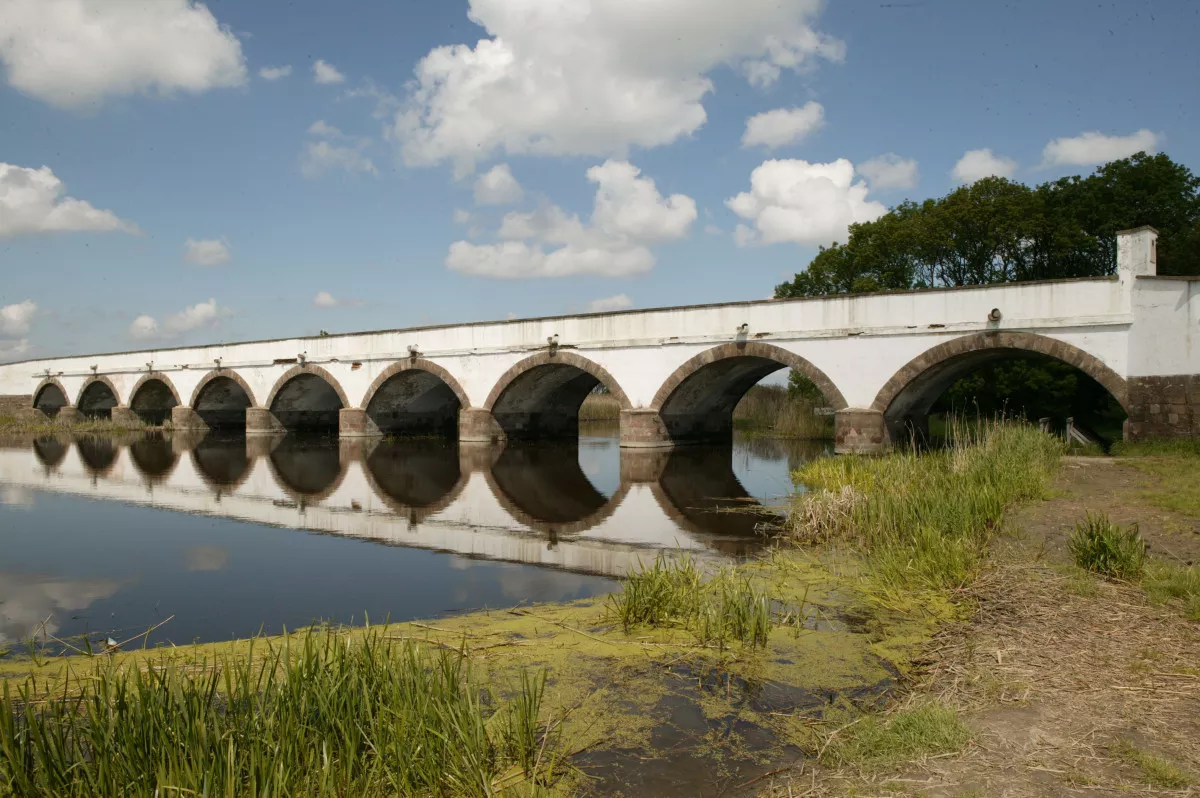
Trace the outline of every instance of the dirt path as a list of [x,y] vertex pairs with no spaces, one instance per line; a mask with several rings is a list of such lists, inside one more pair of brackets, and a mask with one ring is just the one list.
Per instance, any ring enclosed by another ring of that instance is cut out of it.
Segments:
[[974,737],[965,753],[920,762],[893,773],[801,773],[774,795],[1038,796],[1128,794],[1200,795],[1200,624],[1187,621],[1178,607],[1150,605],[1140,587],[1103,582],[1071,568],[1065,542],[1084,512],[1107,512],[1117,523],[1137,522],[1153,553],[1167,560],[1200,561],[1200,521],[1154,507],[1145,498],[1149,477],[1127,462],[1083,458],[1067,460],[1051,499],[1021,509],[1012,520],[1021,533],[995,547],[996,566],[972,591],[980,609],[972,623],[946,631],[910,701],[938,699],[960,711]]

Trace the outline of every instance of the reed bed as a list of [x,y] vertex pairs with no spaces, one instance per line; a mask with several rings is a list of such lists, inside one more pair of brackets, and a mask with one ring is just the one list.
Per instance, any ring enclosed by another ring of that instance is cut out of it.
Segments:
[[656,559],[652,565],[632,572],[624,580],[622,590],[607,597],[609,615],[620,622],[626,633],[641,625],[660,627],[681,627],[691,632],[701,644],[714,645],[724,650],[734,640],[750,647],[766,646],[772,625],[772,602],[766,593],[756,588],[748,578],[726,567],[707,579],[689,557],[676,560]]
[[735,408],[733,416],[735,426],[751,432],[757,432],[775,437],[806,439],[820,439],[831,438],[833,433],[833,417],[814,414],[816,406],[806,399],[792,395],[784,386],[772,385],[756,385],[751,388]]
[[609,393],[591,393],[585,399],[580,408],[578,417],[580,421],[617,421],[620,417],[620,402]]
[[480,687],[463,653],[392,639],[382,627],[354,636],[330,630],[312,630],[239,657],[228,655],[185,666],[164,658],[145,668],[104,664],[46,697],[31,679],[14,691],[6,683],[0,702],[0,795],[109,796],[347,796],[356,795],[441,796],[490,796],[513,786],[527,792],[555,778],[561,759],[553,733],[539,723],[545,672],[526,670],[508,702]]
[[102,418],[86,419],[68,424],[46,416],[35,416],[31,414],[19,416],[0,416],[0,433],[21,433],[52,434],[62,432],[69,432],[85,434],[119,434],[161,428],[148,425],[141,421],[118,423]]
[[1006,508],[1014,502],[1042,496],[1064,450],[1062,442],[1029,426],[1008,421],[952,425],[947,447],[932,451],[902,450],[880,457],[847,456],[814,460],[797,471],[794,478],[811,490],[795,498],[782,536],[795,544],[848,543],[863,552],[876,579],[889,591],[920,589],[948,590],[964,586],[978,570],[989,537],[1000,525]]

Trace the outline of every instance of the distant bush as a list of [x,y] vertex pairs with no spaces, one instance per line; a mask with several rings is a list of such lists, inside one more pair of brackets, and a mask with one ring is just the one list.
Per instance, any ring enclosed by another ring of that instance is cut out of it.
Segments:
[[1109,577],[1133,581],[1141,578],[1146,559],[1147,547],[1135,523],[1125,530],[1111,522],[1106,514],[1093,515],[1089,513],[1084,521],[1078,523],[1069,543],[1070,551],[1079,567]]

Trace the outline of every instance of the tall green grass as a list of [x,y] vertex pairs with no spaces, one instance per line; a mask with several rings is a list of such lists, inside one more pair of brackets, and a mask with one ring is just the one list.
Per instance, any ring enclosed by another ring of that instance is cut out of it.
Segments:
[[729,569],[723,569],[706,579],[690,558],[669,561],[659,558],[650,566],[635,570],[624,579],[622,590],[608,597],[608,611],[628,632],[640,625],[663,627],[676,626],[690,630],[702,644],[714,644],[722,648],[735,640],[752,647],[766,645],[772,624],[772,603],[766,593],[753,586],[748,578]]
[[980,565],[989,536],[999,527],[1007,507],[1017,501],[1042,496],[1063,452],[1062,442],[1027,425],[997,421],[968,425],[952,425],[946,448],[931,451],[901,450],[879,457],[845,456],[811,461],[795,473],[795,480],[811,489],[794,500],[784,536],[798,543],[842,542],[859,547],[886,589],[955,589],[967,583]]
[[1076,524],[1076,529],[1069,540],[1068,547],[1077,564],[1086,570],[1106,576],[1131,581],[1141,579],[1147,555],[1147,547],[1135,523],[1125,530],[1111,522],[1106,514],[1093,515],[1088,513],[1085,520]]
[[32,681],[14,691],[6,683],[0,703],[0,794],[28,796],[359,796],[491,796],[504,786],[552,778],[558,765],[557,746],[538,721],[545,673],[528,672],[508,703],[480,688],[462,654],[451,651],[432,651],[409,641],[397,642],[380,628],[358,635],[316,630],[242,657],[222,656],[186,668],[165,659],[147,669],[106,664],[83,680],[64,684],[59,695],[43,696]]
[[619,401],[610,393],[604,392],[600,393],[594,392],[586,396],[580,408],[578,416],[580,421],[614,421],[619,420],[621,407]]

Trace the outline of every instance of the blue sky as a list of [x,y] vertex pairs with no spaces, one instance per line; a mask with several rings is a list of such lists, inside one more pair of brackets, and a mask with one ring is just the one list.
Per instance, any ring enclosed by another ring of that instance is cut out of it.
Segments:
[[[935,196],[983,174],[1000,173],[1029,183],[1090,170],[1103,161],[1147,146],[1199,170],[1200,2],[865,2],[861,0],[456,0],[189,2],[185,0],[8,0],[0,15],[0,359],[562,313],[762,298],[855,220],[871,219],[902,199]],[[268,80],[261,70],[289,67],[290,73]]]

